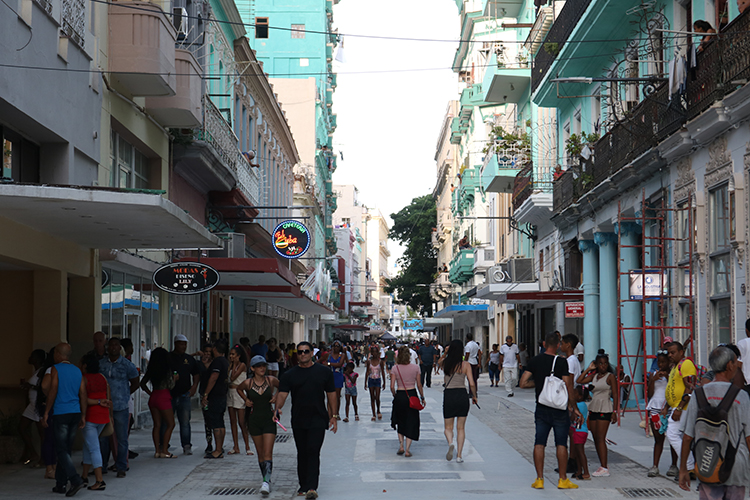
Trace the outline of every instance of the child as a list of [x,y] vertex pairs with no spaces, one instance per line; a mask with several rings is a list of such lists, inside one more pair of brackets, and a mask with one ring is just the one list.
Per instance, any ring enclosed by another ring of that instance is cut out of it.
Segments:
[[590,476],[584,447],[588,437],[587,416],[588,410],[585,402],[586,396],[584,386],[576,386],[576,400],[578,409],[582,417],[580,428],[574,424],[571,426],[573,431],[571,448],[577,465],[577,469],[575,477],[580,480],[589,480]]
[[[657,369],[648,374],[648,386],[647,390],[648,404],[646,409],[648,413],[648,422],[651,428],[654,438],[653,465],[648,472],[648,477],[655,477],[659,475],[659,464],[663,450],[665,439],[665,429],[662,428],[661,415],[666,405],[666,388],[670,371],[670,363],[667,350],[659,350],[656,357]],[[671,449],[672,459],[672,463],[667,473],[667,476],[676,476],[677,466],[677,454]]]
[[359,421],[357,401],[357,390],[356,383],[358,374],[354,372],[354,362],[348,362],[345,366],[344,372],[345,392],[346,410],[346,415],[342,422],[349,422],[349,411],[350,399],[353,404],[355,416],[355,421]]

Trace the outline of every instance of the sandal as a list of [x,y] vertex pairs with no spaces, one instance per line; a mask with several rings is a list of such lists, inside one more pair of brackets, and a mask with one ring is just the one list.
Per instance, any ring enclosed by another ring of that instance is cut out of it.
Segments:
[[176,459],[177,457],[178,456],[170,453],[166,453],[161,455],[161,458]]
[[396,454],[399,455],[404,455],[405,451],[403,449],[399,449],[401,450],[398,450]]
[[355,421],[359,421],[359,415],[355,415]]
[[382,415],[381,413],[377,413],[377,417],[379,421],[380,420],[382,419]]
[[376,417],[374,415],[371,419],[371,421],[375,422],[376,421]]
[[107,484],[103,481],[100,482],[97,482],[91,486],[90,485],[87,489],[89,490],[96,491],[101,491],[105,490]]
[[246,451],[246,455],[249,456],[255,455],[254,454],[251,450],[247,449]]
[[344,418],[342,421],[346,423],[350,421],[349,420],[348,418]]
[[239,452],[240,451],[231,450],[226,453],[229,455],[238,454]]
[[404,456],[407,457],[412,457],[412,454],[411,453],[407,451]]

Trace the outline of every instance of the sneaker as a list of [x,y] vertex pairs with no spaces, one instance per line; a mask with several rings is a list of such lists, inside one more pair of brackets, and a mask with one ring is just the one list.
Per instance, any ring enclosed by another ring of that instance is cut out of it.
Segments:
[[611,475],[610,474],[607,468],[601,467],[600,467],[591,475],[594,477],[608,477]]
[[453,457],[454,450],[454,446],[455,445],[451,444],[446,454],[446,459],[447,461],[451,461]]
[[531,486],[532,488],[537,489],[544,489],[544,479],[542,478],[537,478]]
[[65,493],[66,497],[71,497],[75,495],[79,490],[85,487],[84,483],[82,482],[77,485],[72,487]]
[[261,487],[260,489],[260,493],[264,496],[266,496],[270,494],[270,486],[268,482],[263,482]]
[[513,397],[514,395],[514,393],[509,393],[507,397]]
[[659,470],[657,466],[652,466],[648,471],[647,477],[657,477],[659,474]]
[[461,457],[457,457],[456,462],[459,463],[464,463],[464,459]]
[[678,477],[679,475],[679,470],[676,466],[672,465],[673,466],[670,466],[666,474],[667,477]]
[[57,485],[53,487],[52,490],[54,493],[65,494],[66,492],[66,486],[59,486]]
[[306,495],[306,491],[301,488],[300,487],[297,491],[297,496],[304,496]]
[[318,498],[318,495],[316,491],[317,490],[311,489],[309,490],[308,490],[305,496],[306,500],[314,500]]
[[131,450],[128,450],[128,458],[130,459],[134,459],[138,457],[139,455],[140,454]]
[[183,451],[184,455],[192,455],[192,447],[191,445],[187,445],[183,447]]
[[577,489],[579,486],[571,482],[570,479],[566,478],[564,479],[559,479],[558,482],[558,489]]
[[118,470],[117,473],[116,477],[118,478],[122,478],[126,477],[126,471],[122,470]]

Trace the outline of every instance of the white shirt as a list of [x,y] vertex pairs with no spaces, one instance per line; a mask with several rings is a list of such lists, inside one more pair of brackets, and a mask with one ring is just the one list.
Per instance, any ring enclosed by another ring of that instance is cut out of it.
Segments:
[[745,338],[737,342],[737,346],[740,351],[740,361],[742,361],[742,369],[743,375],[745,379],[745,384],[750,384],[750,338]]
[[477,365],[478,361],[477,357],[479,349],[480,349],[479,344],[472,340],[466,344],[464,352],[469,354],[468,362],[472,365]]
[[418,357],[417,353],[412,349],[410,347],[409,351],[410,353],[411,363],[416,364],[418,364],[418,360],[417,362]]
[[518,368],[518,363],[516,355],[520,353],[516,344],[509,346],[505,343],[500,348],[500,353],[503,357],[503,368]]
[[577,358],[578,354],[585,355],[585,350],[583,344],[580,342],[579,342],[574,349],[574,354]]
[[572,383],[573,387],[580,385],[576,382],[582,371],[580,363],[578,360],[577,356],[574,354],[566,358],[568,363],[569,373],[573,375]]

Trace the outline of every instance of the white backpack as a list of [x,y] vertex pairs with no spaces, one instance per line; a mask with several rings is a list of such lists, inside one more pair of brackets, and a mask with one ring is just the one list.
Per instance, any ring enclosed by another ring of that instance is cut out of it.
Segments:
[[546,377],[542,390],[538,398],[538,403],[553,408],[563,410],[567,409],[569,400],[566,383],[561,379],[554,375],[555,366],[558,356],[555,357],[552,364],[552,370],[550,375]]

